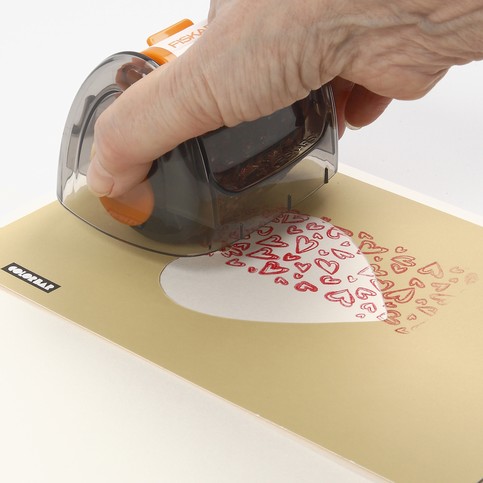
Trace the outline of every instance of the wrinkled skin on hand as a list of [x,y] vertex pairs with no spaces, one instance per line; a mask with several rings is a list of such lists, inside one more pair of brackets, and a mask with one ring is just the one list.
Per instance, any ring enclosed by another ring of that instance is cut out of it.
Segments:
[[88,185],[97,195],[118,196],[142,181],[148,172],[151,161],[188,139],[224,125],[231,126],[269,114],[306,96],[309,91],[329,82],[333,85],[341,136],[347,123],[359,127],[369,124],[383,112],[392,99],[416,99],[425,95],[443,77],[450,67],[483,58],[483,0],[461,0],[457,3],[438,0],[403,0],[396,2],[381,0],[295,0],[284,2],[277,0],[212,0],[209,16],[209,29],[182,57],[157,69],[132,86],[100,116],[95,129],[95,152],[88,173]]

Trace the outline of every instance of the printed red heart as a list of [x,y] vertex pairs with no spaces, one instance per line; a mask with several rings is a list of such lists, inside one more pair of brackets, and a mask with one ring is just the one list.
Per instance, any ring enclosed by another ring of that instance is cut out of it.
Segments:
[[271,235],[271,236],[265,239],[255,242],[259,245],[261,245],[271,247],[287,247],[288,243],[284,242],[281,237],[280,235]]
[[333,275],[339,270],[340,266],[338,262],[336,261],[329,261],[325,259],[320,258],[316,258],[315,261],[316,265],[323,270],[328,273],[328,274]]
[[445,294],[432,294],[429,297],[439,305],[447,305],[454,296],[453,295]]
[[450,283],[446,283],[435,282],[431,283],[431,285],[436,291],[437,292],[442,292],[446,290],[451,286]]
[[306,292],[308,291],[313,292],[317,292],[318,290],[318,288],[314,285],[308,282],[304,281],[302,281],[295,285],[295,289],[301,292]]
[[266,236],[270,235],[273,231],[273,227],[271,226],[264,226],[257,231],[258,235],[262,236]]
[[238,258],[234,258],[234,259],[227,261],[226,264],[227,265],[235,267],[243,267],[247,265],[245,263],[240,261]]
[[310,263],[295,262],[295,266],[301,273],[305,273],[311,268],[312,264]]
[[396,247],[395,252],[398,253],[403,253],[407,252],[407,249],[401,246],[397,246],[399,247]]
[[378,277],[383,277],[388,275],[388,272],[384,270],[382,270],[380,266],[377,264],[371,264],[371,269],[372,267],[375,276]]
[[286,213],[282,215],[281,214],[280,222],[285,224],[289,224],[300,223],[306,221],[311,217],[304,215],[303,215],[296,213]]
[[385,322],[390,325],[400,325],[400,321],[398,317],[402,316],[401,315],[400,311],[394,310],[388,310]]
[[425,288],[425,284],[419,279],[415,277],[414,277],[410,279],[409,284],[411,286],[416,286],[420,288]]
[[427,299],[421,298],[415,300],[416,304],[425,305],[428,303]]
[[363,254],[371,254],[384,253],[388,251],[388,249],[384,247],[377,245],[374,241],[370,240],[363,240],[359,247],[359,248]]
[[245,251],[249,249],[251,245],[251,243],[247,242],[236,242],[231,246],[240,250]]
[[288,227],[287,232],[290,235],[296,234],[303,233],[303,230],[299,228],[299,227],[295,225],[292,225]]
[[361,313],[357,314],[356,313],[356,317],[360,318],[361,319],[365,318],[365,314]]
[[385,304],[386,308],[395,308],[393,309],[397,308],[397,304],[396,304],[393,302],[386,302]]
[[361,231],[360,233],[359,231],[358,237],[361,239],[366,239],[373,240],[373,236],[367,233],[368,232]]
[[277,262],[272,261],[268,261],[260,271],[259,274],[264,275],[270,275],[286,273],[290,269],[282,266]]
[[300,235],[301,236],[297,236],[296,243],[296,253],[300,254],[301,253],[305,253],[310,251],[318,247],[319,243],[316,240],[310,239],[306,236]]
[[469,273],[465,278],[465,282],[467,285],[471,284],[476,283],[479,279],[478,275],[475,273]]
[[415,261],[415,257],[414,257],[407,255],[401,255],[391,258],[391,260],[397,264],[407,267],[412,267],[416,265]]
[[334,227],[339,230],[344,234],[349,237],[351,237],[355,234],[352,231],[343,227],[335,225]]
[[293,277],[298,280],[302,279],[303,277],[304,276],[300,273],[297,272],[293,274]]
[[399,275],[406,272],[407,271],[407,267],[400,265],[396,263],[392,263],[394,264],[391,264],[391,268],[393,271],[395,273]]
[[320,218],[322,219],[322,220],[326,222],[330,222],[331,220],[331,218],[324,216]]
[[253,252],[247,254],[248,257],[260,259],[265,260],[276,260],[280,258],[279,256],[274,253],[272,249],[268,247],[264,247],[257,250]]
[[438,279],[440,279],[444,277],[444,273],[442,268],[440,264],[437,262],[433,262],[417,270],[420,274],[426,275],[430,275]]
[[457,266],[450,269],[450,271],[451,273],[460,274],[464,273],[464,269],[463,269],[460,267]]
[[347,278],[347,279],[349,283],[353,283],[357,281],[357,278],[356,278],[351,275],[350,274]]
[[257,271],[258,270],[254,267],[249,267],[248,272],[251,273],[256,273]]
[[374,274],[371,267],[370,266],[366,266],[366,267],[358,272],[358,275],[360,275],[368,277],[374,277]]
[[384,259],[383,258],[379,256],[375,256],[374,259],[376,262],[380,262]]
[[409,330],[405,327],[399,327],[401,328],[397,328],[395,331],[402,334],[409,334]]
[[412,300],[415,294],[415,289],[413,287],[409,288],[401,289],[383,293],[383,295],[385,300],[394,300],[396,303],[403,304],[407,303]]
[[454,284],[459,282],[459,279],[457,278],[453,278],[449,279],[449,283],[450,282]]
[[312,235],[314,239],[317,239],[321,240],[323,239],[323,235],[318,232],[316,232]]
[[238,248],[233,246],[228,246],[230,247],[226,247],[220,252],[223,257],[230,258],[233,256],[238,257],[243,255],[243,251],[242,250]]
[[377,310],[377,308],[375,304],[371,302],[367,302],[360,305],[361,309],[366,310],[371,313],[375,313]]
[[349,252],[343,250],[335,249],[330,250],[332,251],[333,255],[342,260],[344,260],[349,258],[353,258],[356,256],[355,255]]
[[324,229],[325,226],[314,222],[311,222],[307,224],[306,227],[308,230],[320,230]]
[[353,306],[355,302],[354,296],[346,289],[337,291],[329,292],[324,295],[327,300],[340,303],[343,306],[348,308]]
[[286,286],[290,283],[284,278],[279,276],[280,277],[276,277],[274,281],[277,284],[281,284]]
[[300,259],[302,258],[298,255],[295,255],[289,252],[283,256],[283,260],[286,261],[295,261]]
[[369,280],[372,285],[378,292],[382,292],[380,287],[378,279],[373,278]]
[[359,299],[363,300],[367,300],[370,296],[375,296],[377,295],[375,291],[368,289],[364,287],[358,287],[356,291],[356,295]]
[[411,314],[407,317],[407,320],[412,321],[416,320],[417,318],[416,314],[413,313]]
[[389,280],[378,280],[379,288],[381,292],[385,292],[385,291],[389,290],[394,287],[395,283]]
[[332,227],[327,230],[327,236],[332,239],[337,239],[341,238],[344,234],[342,231],[335,227]]
[[341,243],[340,246],[346,247],[350,247],[351,246],[351,242],[349,241],[345,241]]
[[439,310],[435,307],[431,306],[425,306],[421,307],[418,307],[417,309],[426,315],[430,316],[434,316],[437,312]]
[[319,278],[323,285],[337,285],[341,283],[341,280],[333,277],[329,275],[325,275]]
[[327,252],[329,251],[323,250],[322,249],[318,251],[318,254],[323,257],[326,256],[327,256],[331,253]]

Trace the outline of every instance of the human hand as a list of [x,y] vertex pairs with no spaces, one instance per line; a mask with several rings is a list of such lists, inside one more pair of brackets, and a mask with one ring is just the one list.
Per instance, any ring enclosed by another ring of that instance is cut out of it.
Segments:
[[100,116],[95,129],[95,147],[87,178],[89,186],[96,194],[116,197],[140,183],[145,177],[153,160],[188,139],[223,126],[231,126],[269,114],[306,96],[308,92],[332,80],[341,135],[346,123],[359,127],[371,122],[381,114],[392,99],[416,99],[426,94],[444,75],[451,66],[483,58],[483,0],[470,0],[449,4],[435,0],[405,0],[397,3],[378,0],[363,0],[359,2],[327,0],[306,0],[281,3],[275,0],[214,0],[211,5],[208,30],[182,57],[157,69],[133,85]]

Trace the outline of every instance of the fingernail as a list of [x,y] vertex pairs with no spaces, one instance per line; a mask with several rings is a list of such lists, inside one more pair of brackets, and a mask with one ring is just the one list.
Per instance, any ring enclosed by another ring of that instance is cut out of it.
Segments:
[[108,196],[112,190],[114,183],[112,176],[105,169],[100,162],[98,157],[97,157],[95,145],[93,145],[91,152],[91,161],[88,169],[86,178],[88,187],[93,194],[98,197]]
[[354,126],[347,122],[347,119],[345,122],[345,125],[348,129],[353,130],[358,130],[362,128],[360,127]]

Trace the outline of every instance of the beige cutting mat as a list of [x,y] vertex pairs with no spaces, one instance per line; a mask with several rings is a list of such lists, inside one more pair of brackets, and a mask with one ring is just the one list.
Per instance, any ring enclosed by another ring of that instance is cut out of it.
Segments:
[[[367,259],[383,293],[388,318],[366,323],[361,314],[358,321],[331,323],[283,323],[239,320],[204,314],[181,307],[166,296],[158,283],[162,269],[175,259],[137,249],[99,233],[54,203],[0,230],[0,284],[171,371],[243,407],[385,477],[400,482],[475,482],[483,477],[483,230],[482,228],[340,174],[297,210],[338,228]],[[324,283],[336,278],[334,254],[324,250],[324,236],[315,237],[317,223],[310,226],[305,217],[292,213],[286,221],[302,253],[314,249],[313,261],[324,257],[325,262],[299,264],[299,275],[276,286],[284,298],[290,299],[297,276],[304,277],[303,270],[319,270]],[[334,289],[327,299],[336,307],[370,301],[370,291],[354,293]],[[241,266],[229,252],[230,271],[256,278],[265,270]],[[346,279],[346,284],[368,275],[361,270]],[[315,300],[313,291],[307,289],[307,301]],[[239,290],[240,304],[245,303],[243,290]],[[280,267],[296,260],[277,261]],[[276,256],[266,249],[261,255]]]

